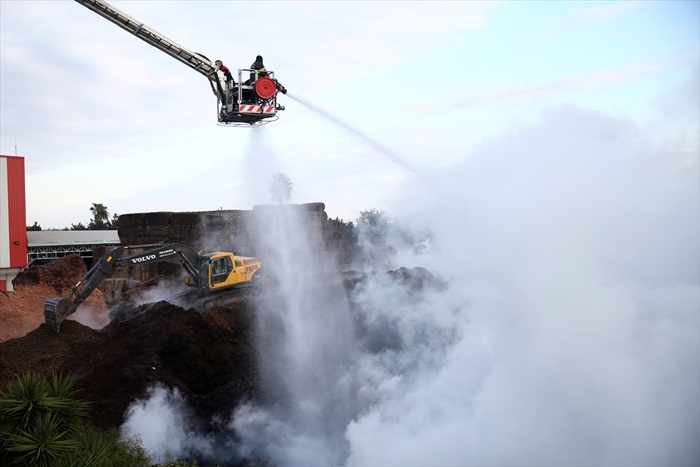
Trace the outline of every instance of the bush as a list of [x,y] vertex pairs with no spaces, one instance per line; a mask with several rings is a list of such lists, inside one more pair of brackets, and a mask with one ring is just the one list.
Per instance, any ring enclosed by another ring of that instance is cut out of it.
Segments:
[[117,467],[130,467],[149,466],[148,457],[137,439],[121,440],[117,429],[100,431],[83,422],[90,404],[74,398],[77,392],[74,388],[76,381],[73,377],[54,373],[51,380],[30,372],[18,376],[17,381],[0,392],[0,465],[94,467],[104,466]]
[[122,439],[117,429],[99,430],[85,424],[76,434],[77,448],[70,453],[64,456],[62,465],[79,467],[99,467],[103,466],[116,467],[147,467],[152,465],[138,438]]
[[75,450],[77,445],[74,436],[80,421],[87,413],[88,403],[73,398],[76,392],[73,388],[77,380],[54,373],[50,381],[37,374],[28,372],[17,377],[16,382],[0,393],[0,460],[4,464],[47,466],[56,465],[65,453]]

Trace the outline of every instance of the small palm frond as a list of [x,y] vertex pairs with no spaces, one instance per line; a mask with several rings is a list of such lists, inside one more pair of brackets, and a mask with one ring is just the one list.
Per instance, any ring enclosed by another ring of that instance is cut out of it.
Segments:
[[117,436],[109,432],[100,432],[89,426],[81,426],[76,440],[78,444],[78,448],[74,451],[66,456],[62,459],[64,467],[97,467],[107,465],[109,460],[113,464],[114,460],[109,458],[116,454],[116,444]]
[[36,465],[42,467],[56,465],[61,456],[76,449],[77,445],[76,441],[66,438],[67,432],[61,429],[59,417],[54,414],[46,414],[28,430],[22,430],[8,435],[7,451],[17,454],[12,464]]
[[0,392],[0,430],[7,429],[14,432],[16,429],[25,430],[32,424],[35,419],[45,414],[45,408],[42,404],[48,393],[48,384],[44,378],[34,373],[28,372],[17,377],[17,381],[8,387],[6,391]]
[[77,420],[86,416],[90,405],[88,402],[74,398],[79,391],[73,389],[77,381],[73,376],[64,376],[54,372],[50,381],[48,395],[42,402],[45,408],[63,417],[63,422],[70,425]]

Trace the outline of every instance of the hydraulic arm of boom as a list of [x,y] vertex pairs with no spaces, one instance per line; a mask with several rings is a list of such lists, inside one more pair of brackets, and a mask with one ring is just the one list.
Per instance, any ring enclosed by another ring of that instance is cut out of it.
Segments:
[[[115,269],[119,267],[165,261],[180,261],[189,276],[192,286],[197,287],[206,286],[207,276],[202,277],[200,273],[200,255],[193,249],[184,245],[174,244],[153,244],[149,245],[129,246],[119,246],[109,251],[73,286],[69,295],[65,298],[54,297],[45,301],[44,311],[46,324],[53,329],[58,331],[60,324],[68,315],[72,314],[83,301],[106,279],[112,275]],[[146,250],[129,256],[123,256],[125,250],[146,248]]]

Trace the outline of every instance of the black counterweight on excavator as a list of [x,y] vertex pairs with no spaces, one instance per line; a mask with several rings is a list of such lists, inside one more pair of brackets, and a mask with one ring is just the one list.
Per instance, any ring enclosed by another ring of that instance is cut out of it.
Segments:
[[[198,289],[205,298],[199,299],[203,304],[217,300],[207,300],[207,295],[212,298],[220,292],[244,284],[250,284],[262,277],[262,266],[256,258],[235,256],[232,252],[220,252],[208,253],[204,250],[199,252],[185,245],[160,243],[148,245],[120,246],[109,251],[71,288],[71,292],[65,298],[55,297],[47,299],[44,304],[45,324],[57,332],[62,321],[77,310],[78,306],[106,279],[111,276],[116,268],[127,266],[136,266],[147,263],[167,261],[179,261],[186,272],[186,285]],[[136,253],[124,257],[124,253],[132,250],[140,250]]]

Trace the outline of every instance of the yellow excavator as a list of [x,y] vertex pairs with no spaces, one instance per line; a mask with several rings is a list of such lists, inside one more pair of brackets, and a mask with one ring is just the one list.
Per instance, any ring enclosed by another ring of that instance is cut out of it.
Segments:
[[[111,276],[116,268],[165,261],[179,261],[186,271],[185,284],[195,289],[193,294],[197,300],[197,308],[205,309],[226,304],[228,298],[235,297],[232,289],[257,283],[264,278],[261,262],[257,258],[237,256],[230,252],[216,252],[208,253],[204,250],[199,252],[185,245],[169,243],[117,247],[104,254],[77,283],[66,298],[53,297],[46,300],[44,306],[45,324],[58,333],[62,321],[77,310],[78,306],[106,279]],[[124,254],[135,250],[140,251],[129,255]]]

